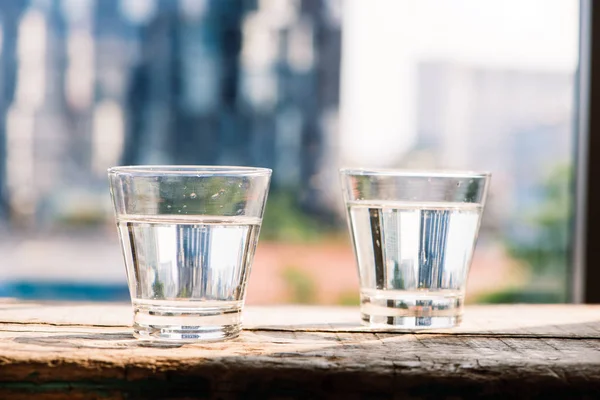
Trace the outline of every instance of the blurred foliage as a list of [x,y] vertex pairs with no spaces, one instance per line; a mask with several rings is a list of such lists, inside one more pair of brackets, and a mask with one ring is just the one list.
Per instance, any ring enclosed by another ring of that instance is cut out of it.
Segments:
[[360,295],[358,289],[357,290],[347,291],[342,293],[338,298],[336,303],[339,305],[346,306],[358,306],[360,303]]
[[326,223],[321,221],[317,218],[309,215],[302,210],[296,198],[292,193],[284,191],[278,191],[269,194],[265,210],[261,231],[261,239],[266,240],[273,240],[289,242],[313,242],[321,240],[328,232],[332,228]]
[[69,214],[61,214],[57,216],[55,221],[59,226],[78,227],[84,228],[87,227],[91,227],[95,228],[104,224],[105,224],[108,217],[104,210],[87,210],[77,210]]
[[530,290],[526,288],[509,288],[507,289],[482,295],[477,297],[476,303],[483,304],[514,303],[537,303],[539,304],[565,302],[564,294],[556,290],[538,290],[534,289]]
[[317,286],[314,278],[310,276],[307,272],[295,266],[286,266],[282,272],[282,277],[284,280],[290,294],[289,300],[294,303],[301,304],[313,304],[317,302]]
[[164,285],[160,280],[160,279],[158,275],[158,271],[156,270],[156,266],[151,266],[154,268],[155,276],[154,282],[152,286],[153,291],[154,295],[153,294],[153,299],[163,299],[165,298],[164,291]]
[[107,201],[109,197],[105,187],[100,190],[84,189],[77,187],[70,188],[66,187],[60,187],[57,191],[57,193],[40,200],[37,211],[40,225],[53,226],[60,228],[66,228],[85,229],[90,228],[95,229],[109,222],[113,224],[113,210],[111,205]]
[[[515,259],[522,262],[529,270],[533,279],[530,286],[532,288],[530,292],[524,291],[520,297],[510,291],[489,296],[498,300],[515,301],[532,301],[536,298],[544,299],[544,301],[564,301],[566,294],[566,274],[569,261],[570,222],[572,209],[571,178],[572,174],[570,166],[561,165],[554,168],[549,175],[543,186],[543,190],[545,201],[526,213],[523,217],[524,222],[535,232],[532,240],[522,240],[518,238],[511,238],[507,241],[506,246],[508,253]],[[558,288],[553,293],[547,293],[539,287],[553,281],[559,281],[563,283],[562,290]]]
[[192,177],[176,177],[172,179],[164,178],[159,184],[161,192],[165,193],[164,200],[160,205],[160,213],[167,214],[178,214],[237,215],[239,210],[244,208],[247,186],[251,183],[242,177],[238,178],[216,176],[209,179],[200,179]]
[[[187,286],[183,286],[185,287],[180,288],[179,292],[177,293],[177,297],[180,298],[190,298],[192,294],[192,291]],[[188,283],[187,281],[186,283]]]
[[467,190],[465,194],[465,201],[476,202],[478,202],[480,198],[480,193],[482,192],[481,187],[485,184],[482,184],[479,180],[475,179],[472,179],[468,185]]

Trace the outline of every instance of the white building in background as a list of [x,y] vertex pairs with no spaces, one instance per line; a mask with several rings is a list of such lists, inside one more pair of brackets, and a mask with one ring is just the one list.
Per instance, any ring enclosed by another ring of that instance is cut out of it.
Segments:
[[[344,0],[341,102],[341,126],[340,145],[342,150],[341,161],[346,165],[390,166],[398,162],[416,143],[418,126],[415,100],[418,94],[417,80],[421,63],[440,60],[455,64],[495,70],[516,70],[520,71],[574,73],[578,62],[579,2],[575,0],[509,0],[488,2],[476,0],[430,0],[410,1],[382,0],[367,2],[359,0]],[[574,101],[570,96],[566,101]]]
[[[476,0],[423,0],[416,2],[385,0],[371,2],[344,0],[341,102],[341,164],[347,166],[378,167],[398,166],[485,169],[493,173],[492,188],[484,223],[494,220],[506,223],[508,217],[518,218],[518,211],[541,202],[540,186],[552,167],[572,160],[572,116],[574,100],[574,76],[578,62],[579,4],[576,0],[507,0],[499,2],[484,2]],[[539,18],[541,9],[545,17]]]
[[396,164],[404,167],[472,169],[488,170],[493,173],[489,211],[500,223],[538,204],[544,199],[540,189],[554,167],[570,165],[574,153],[573,144],[573,74],[565,72],[537,71],[493,68],[440,62],[424,62],[418,65],[416,105],[417,139],[412,150]]

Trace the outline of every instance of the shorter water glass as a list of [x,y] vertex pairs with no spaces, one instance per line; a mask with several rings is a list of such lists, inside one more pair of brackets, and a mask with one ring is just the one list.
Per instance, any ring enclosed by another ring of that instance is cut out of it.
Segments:
[[490,178],[490,173],[442,171],[412,171],[373,169],[342,169],[340,173],[347,212],[349,228],[357,261],[360,283],[361,317],[364,324],[375,327],[410,329],[454,327],[461,322],[467,278],[478,233]]

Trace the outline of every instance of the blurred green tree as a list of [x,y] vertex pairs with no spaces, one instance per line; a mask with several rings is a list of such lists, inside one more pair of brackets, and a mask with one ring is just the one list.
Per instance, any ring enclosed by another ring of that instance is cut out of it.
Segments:
[[304,212],[298,203],[292,192],[280,190],[270,194],[268,198],[261,230],[261,239],[286,242],[316,242],[320,240],[331,230],[330,226],[317,218]]
[[522,220],[535,232],[532,240],[525,240],[510,236],[506,243],[506,249],[513,258],[521,262],[530,271],[530,281],[526,288],[520,289],[512,288],[505,292],[491,294],[478,300],[485,302],[562,302],[566,300],[566,281],[569,262],[569,250],[572,209],[572,169],[570,165],[557,165],[552,169],[543,185],[543,191],[545,200],[534,209],[527,211]]
[[289,299],[292,303],[301,304],[315,304],[317,301],[317,285],[315,279],[306,271],[301,268],[291,265],[284,268],[281,275],[287,287],[289,295]]

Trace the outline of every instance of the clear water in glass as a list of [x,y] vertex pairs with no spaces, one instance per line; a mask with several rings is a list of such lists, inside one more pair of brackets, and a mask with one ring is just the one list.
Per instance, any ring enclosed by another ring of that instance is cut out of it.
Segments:
[[119,218],[117,223],[123,250],[134,311],[134,333],[137,337],[180,340],[218,340],[238,335],[246,283],[259,235],[260,219],[249,217],[156,215],[150,216],[127,215]]
[[483,206],[473,203],[443,203],[376,201],[350,201],[348,207],[350,228],[358,263],[361,291],[361,315],[364,322],[372,326],[382,325],[388,327],[392,325],[409,328],[425,327],[429,328],[454,326],[460,322],[466,280],[477,236]]

